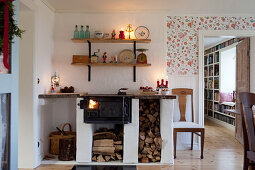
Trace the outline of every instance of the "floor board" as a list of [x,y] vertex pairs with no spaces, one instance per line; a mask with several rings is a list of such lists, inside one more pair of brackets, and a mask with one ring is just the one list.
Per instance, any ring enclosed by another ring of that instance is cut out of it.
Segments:
[[[234,132],[226,128],[216,124],[210,121],[205,121],[205,147],[204,158],[202,161],[200,158],[200,151],[193,151],[189,150],[181,151],[177,151],[177,156],[174,166],[138,166],[137,169],[140,170],[230,170],[228,169],[234,170],[238,170],[242,169],[243,155],[243,151],[242,146],[234,137]],[[38,170],[70,170],[72,167],[72,165],[42,165],[35,169]]]

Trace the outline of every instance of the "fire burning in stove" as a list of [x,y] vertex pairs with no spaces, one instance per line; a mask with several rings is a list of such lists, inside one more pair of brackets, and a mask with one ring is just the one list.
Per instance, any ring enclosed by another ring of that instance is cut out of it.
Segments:
[[90,99],[89,102],[89,109],[97,109],[98,106],[98,102],[96,100]]

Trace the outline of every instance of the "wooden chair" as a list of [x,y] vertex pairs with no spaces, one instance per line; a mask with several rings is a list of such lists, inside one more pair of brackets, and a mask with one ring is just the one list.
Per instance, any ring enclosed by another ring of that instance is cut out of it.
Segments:
[[244,159],[243,170],[248,170],[248,166],[252,166],[252,170],[255,170],[255,125],[253,112],[252,108],[254,104],[255,106],[255,94],[253,93],[241,92],[243,93],[239,93],[239,97],[241,106],[241,116],[243,132],[244,148]]
[[[204,142],[204,138],[205,130],[203,127],[196,123],[194,123],[193,103],[193,89],[181,88],[175,88],[177,89],[172,89],[172,94],[176,95],[179,97],[178,102],[179,100],[180,117],[180,121],[178,122],[174,122],[173,127],[174,125],[174,158],[176,158],[176,151],[177,137],[177,133],[180,132],[191,132],[191,150],[193,150],[193,135],[195,134],[201,137],[201,159],[203,159]],[[186,99],[187,95],[191,95],[192,118],[192,122],[187,122],[185,117],[186,109]]]

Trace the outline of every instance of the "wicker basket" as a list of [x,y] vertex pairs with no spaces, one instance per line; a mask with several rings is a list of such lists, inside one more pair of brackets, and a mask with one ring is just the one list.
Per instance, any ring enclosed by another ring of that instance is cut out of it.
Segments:
[[[50,154],[55,155],[59,155],[59,140],[62,139],[69,139],[74,138],[74,140],[76,145],[76,132],[72,132],[72,128],[70,123],[65,123],[62,127],[62,132],[63,130],[65,134],[64,136],[61,132],[57,131],[51,132],[48,138],[50,141]],[[67,125],[69,126],[69,131],[64,131],[64,130]]]

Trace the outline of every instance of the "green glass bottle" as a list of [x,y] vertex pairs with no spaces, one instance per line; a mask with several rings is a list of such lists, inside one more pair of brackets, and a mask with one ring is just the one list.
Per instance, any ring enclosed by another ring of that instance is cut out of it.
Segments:
[[85,35],[85,39],[89,39],[90,38],[89,25],[87,25],[86,28]]
[[74,34],[74,39],[78,39],[79,38],[79,34],[78,27],[76,24]]
[[84,39],[85,35],[84,33],[83,26],[81,26],[80,35],[80,39]]

